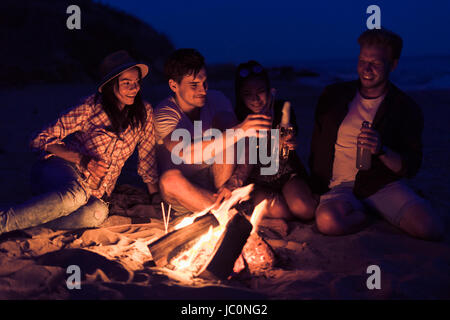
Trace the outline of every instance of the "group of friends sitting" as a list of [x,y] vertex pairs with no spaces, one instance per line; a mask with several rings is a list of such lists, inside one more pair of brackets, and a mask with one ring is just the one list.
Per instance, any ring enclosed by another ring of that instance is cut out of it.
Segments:
[[[95,93],[84,99],[82,103],[68,110],[32,138],[31,146],[41,157],[32,168],[31,181],[33,197],[26,202],[0,210],[0,234],[41,225],[58,229],[92,228],[100,226],[108,216],[108,202],[125,162],[137,148],[138,160],[137,170],[153,199],[158,195],[179,214],[194,213],[219,206],[235,189],[250,184],[255,184],[250,200],[256,205],[267,199],[263,214],[268,218],[296,219],[315,222],[319,231],[326,235],[342,235],[357,232],[368,224],[370,213],[375,213],[413,237],[429,240],[440,240],[444,233],[443,222],[427,201],[418,195],[408,186],[406,179],[416,175],[422,163],[422,134],[424,123],[422,111],[412,99],[390,82],[389,77],[398,65],[403,44],[401,37],[385,28],[364,31],[358,38],[360,50],[357,66],[358,80],[326,86],[319,99],[315,111],[308,170],[297,155],[297,124],[294,108],[289,111],[289,125],[293,130],[279,139],[279,150],[289,150],[279,161],[276,174],[260,174],[265,165],[256,154],[256,161],[249,161],[265,137],[270,145],[273,129],[281,129],[285,100],[276,100],[267,69],[254,60],[238,65],[235,75],[235,105],[219,91],[209,89],[204,57],[196,49],[177,49],[166,61],[164,70],[172,94],[154,107],[141,98],[141,81],[149,72],[148,66],[133,60],[125,50],[107,55],[100,66],[101,80]],[[178,128],[194,137],[197,132],[200,120],[202,133],[217,129],[224,134],[208,139],[193,139],[180,150],[175,133]],[[357,151],[360,147],[370,152],[370,167],[363,170],[356,167]],[[210,160],[192,161],[199,149],[204,156],[210,149]],[[216,161],[224,158],[231,148],[235,161]],[[226,139],[226,131],[241,132],[234,139]],[[245,146],[243,154],[236,151],[241,139]],[[256,138],[258,142],[252,150],[250,141]],[[361,128],[366,120],[371,126]],[[236,161],[240,153],[244,161]]]

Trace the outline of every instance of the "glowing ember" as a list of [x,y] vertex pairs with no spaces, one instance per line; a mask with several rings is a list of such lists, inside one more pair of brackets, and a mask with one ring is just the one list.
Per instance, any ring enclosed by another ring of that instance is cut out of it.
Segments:
[[179,255],[175,258],[171,260],[171,265],[175,267],[175,271],[176,270],[183,272],[187,272],[193,274],[197,273],[203,265],[207,260],[214,250],[215,244],[218,240],[225,228],[221,226],[213,230],[212,226],[208,232],[199,239],[197,241],[191,248],[185,251]]

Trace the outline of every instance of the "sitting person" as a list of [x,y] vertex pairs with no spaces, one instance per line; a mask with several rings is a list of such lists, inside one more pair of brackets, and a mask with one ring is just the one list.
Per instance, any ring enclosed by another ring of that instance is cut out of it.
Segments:
[[99,226],[108,216],[108,206],[104,199],[111,194],[125,162],[133,153],[136,146],[139,152],[138,172],[147,185],[149,193],[156,193],[158,189],[157,183],[158,179],[155,157],[155,140],[152,107],[141,99],[141,79],[148,74],[148,67],[144,64],[139,64],[133,61],[126,51],[119,51],[108,56],[103,60],[100,69],[103,78],[98,87],[98,92],[88,97],[80,104],[63,113],[57,120],[36,135],[31,144],[33,149],[40,152],[42,157],[33,168],[31,180],[33,192],[36,196],[24,203],[0,212],[0,234],[45,224],[47,227],[59,229],[73,229]]
[[[245,165],[238,165],[232,176],[226,184],[227,188],[231,190],[244,184],[255,183],[253,195],[254,204],[256,205],[265,199],[269,199],[269,205],[265,208],[264,216],[271,218],[298,218],[304,220],[313,220],[316,202],[306,181],[308,175],[296,152],[296,145],[295,133],[280,138],[280,153],[284,144],[288,145],[289,151],[287,159],[279,162],[278,173],[271,175],[261,174],[261,160],[254,164],[250,164],[247,157]],[[274,100],[267,71],[257,61],[250,61],[239,65],[236,72],[235,81],[236,104],[235,111],[237,117],[240,122],[251,114],[266,114],[272,118],[272,128],[279,128],[282,117],[282,109],[285,101]],[[295,113],[290,108],[290,124],[296,133],[297,127]],[[250,148],[245,149],[251,152]]]
[[[316,221],[319,231],[328,235],[341,235],[355,232],[361,229],[367,221],[367,209],[377,212],[387,221],[415,237],[432,240],[440,238],[443,234],[443,224],[427,202],[409,188],[403,178],[410,178],[417,174],[422,162],[422,134],[424,121],[421,109],[413,100],[389,81],[390,73],[395,70],[400,58],[403,42],[399,36],[385,29],[374,29],[363,32],[358,39],[360,51],[357,69],[360,80],[336,84],[326,87],[318,102],[315,114],[315,120],[311,145],[310,162],[313,190],[322,195],[316,213]],[[370,150],[371,167],[367,170],[356,169],[357,146]],[[361,128],[364,121],[371,122],[370,128]]]
[[[160,172],[160,183],[161,197],[179,213],[200,212],[230,195],[230,191],[224,188],[224,184],[230,177],[234,169],[234,163],[211,161],[203,152],[213,144],[217,145],[218,140],[194,139],[196,133],[205,134],[207,130],[215,128],[221,132],[228,128],[241,129],[246,133],[248,129],[261,130],[270,130],[270,118],[263,116],[249,117],[241,123],[237,124],[230,102],[222,93],[208,89],[204,57],[194,49],[178,49],[170,56],[165,65],[165,71],[169,86],[174,94],[161,102],[155,109],[155,126],[157,134],[157,155]],[[189,145],[185,146],[189,152],[177,149],[180,143],[176,136],[177,132],[189,134]],[[225,156],[227,148],[234,148],[234,142],[222,135],[223,142],[218,153],[211,153],[211,157],[216,157],[220,152]],[[200,161],[194,161],[199,150],[201,154]]]

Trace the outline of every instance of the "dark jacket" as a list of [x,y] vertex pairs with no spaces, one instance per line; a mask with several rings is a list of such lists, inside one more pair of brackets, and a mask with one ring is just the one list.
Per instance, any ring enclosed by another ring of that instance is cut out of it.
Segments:
[[[372,156],[372,167],[366,171],[359,170],[355,178],[354,193],[358,198],[365,198],[375,193],[386,185],[404,177],[410,178],[417,174],[422,162],[422,136],[424,121],[421,109],[412,99],[392,84],[389,84],[389,88],[385,98],[380,105],[374,118],[372,126],[380,135],[382,144],[401,155],[402,159],[402,167],[400,172],[395,173],[391,170],[376,156]],[[329,190],[328,185],[332,175],[336,139],[339,128],[348,111],[349,104],[356,95],[359,85],[359,81],[353,81],[327,86],[319,99],[315,113],[315,121],[313,130],[309,163],[311,171],[311,186],[314,192],[322,194]]]

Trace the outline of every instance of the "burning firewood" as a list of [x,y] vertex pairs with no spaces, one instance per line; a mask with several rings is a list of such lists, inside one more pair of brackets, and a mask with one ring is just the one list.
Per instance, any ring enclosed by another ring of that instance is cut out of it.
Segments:
[[241,254],[234,264],[233,271],[235,274],[239,274],[245,270],[246,274],[255,275],[257,276],[263,274],[274,266],[276,262],[276,256],[271,246],[262,238],[256,233],[252,233],[246,243],[243,249]]
[[275,264],[275,255],[273,250],[257,233],[252,233],[244,247],[242,251],[242,256],[244,260],[250,274],[254,275],[258,275],[265,272],[267,270],[272,268]]
[[[159,239],[148,246],[156,265],[161,267],[165,266],[178,271],[187,272],[193,275],[207,279],[227,279],[231,274],[237,258],[242,254],[251,272],[266,269],[274,264],[274,255],[270,248],[257,234],[257,227],[268,201],[263,201],[255,207],[242,204],[252,190],[253,184],[234,190],[232,196],[221,204],[218,209],[207,208],[204,212],[198,213],[191,218],[187,218],[175,226],[182,229],[175,230]],[[249,244],[249,249],[242,251],[253,231]],[[249,214],[252,209],[251,220],[247,218],[245,214]],[[195,216],[201,216],[192,222]],[[213,227],[220,226],[213,231]],[[239,210],[247,207],[248,210]],[[210,210],[208,214],[202,215]],[[191,223],[183,227],[187,223]]]
[[232,272],[236,260],[239,256],[251,232],[253,227],[249,220],[241,213],[236,213],[228,223],[225,230],[217,243],[214,251],[210,259],[196,276],[207,279],[227,279]]
[[211,227],[215,228],[220,224],[213,214],[209,213],[195,219],[193,223],[182,228],[171,232],[165,235],[154,242],[148,245],[148,247],[152,255],[154,261],[156,265],[162,267],[167,265],[170,259],[186,248],[189,244],[207,232]]

